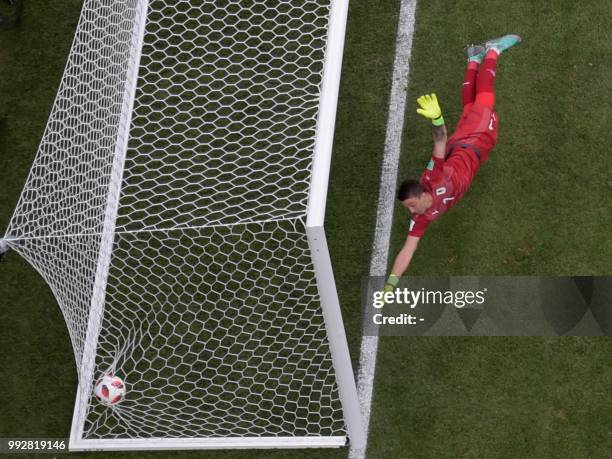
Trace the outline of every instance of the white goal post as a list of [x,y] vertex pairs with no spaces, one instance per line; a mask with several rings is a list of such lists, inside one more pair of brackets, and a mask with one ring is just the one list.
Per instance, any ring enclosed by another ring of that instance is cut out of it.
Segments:
[[[70,438],[70,450],[122,450],[341,447],[349,440],[357,449],[365,444],[365,433],[328,249],[323,227],[348,4],[348,0],[243,0],[85,0],[64,76],[36,158],[0,248],[20,253],[41,275],[53,291],[69,329],[79,379]],[[108,372],[121,377],[127,388],[124,401],[110,407],[98,402],[93,391],[96,381]]]

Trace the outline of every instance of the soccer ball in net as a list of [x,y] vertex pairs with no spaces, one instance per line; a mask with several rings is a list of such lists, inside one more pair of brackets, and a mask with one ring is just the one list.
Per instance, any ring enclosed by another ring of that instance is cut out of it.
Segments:
[[105,374],[96,384],[94,392],[98,400],[103,404],[109,406],[117,405],[119,403],[124,399],[126,392],[126,386],[122,379],[111,374]]

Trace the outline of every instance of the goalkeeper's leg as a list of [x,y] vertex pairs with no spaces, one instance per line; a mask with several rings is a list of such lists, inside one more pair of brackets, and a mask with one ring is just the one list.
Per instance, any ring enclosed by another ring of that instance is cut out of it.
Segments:
[[497,60],[499,53],[495,50],[489,49],[486,54],[483,62],[479,70],[477,80],[477,86],[475,100],[476,104],[486,106],[492,110],[494,106],[495,101],[494,84],[496,73]]
[[[474,45],[467,48],[468,62],[462,87],[463,113],[458,123],[455,131],[449,140],[450,144],[457,142],[477,145],[480,152],[479,160],[481,164],[487,161],[489,152],[495,144],[497,136],[497,118],[493,111],[493,105],[495,100],[494,91],[494,83],[497,57],[499,53],[494,50],[485,50],[484,46]],[[483,137],[486,142],[479,142]]]
[[521,42],[520,36],[511,34],[499,38],[490,40],[486,42],[486,53],[478,74],[477,83],[477,88],[475,102],[478,105],[482,105],[492,110],[494,106],[495,101],[494,84],[496,73],[497,58],[503,52]]
[[467,68],[463,80],[461,92],[463,108],[465,114],[470,109],[475,100],[476,92],[476,78],[478,73],[478,69],[479,63],[472,61],[468,63]]
[[485,47],[482,45],[468,45],[466,49],[467,57],[467,68],[465,72],[461,91],[462,101],[464,109],[464,114],[468,112],[475,99],[476,91],[476,82],[479,66],[485,54]]

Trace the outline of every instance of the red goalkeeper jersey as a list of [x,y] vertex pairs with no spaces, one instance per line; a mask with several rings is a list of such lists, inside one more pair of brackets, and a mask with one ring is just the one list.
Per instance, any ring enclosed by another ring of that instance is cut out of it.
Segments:
[[456,147],[446,160],[432,157],[427,168],[420,178],[420,182],[424,189],[431,194],[433,199],[432,204],[424,214],[413,216],[410,226],[409,235],[419,237],[423,236],[427,227],[431,221],[436,220],[448,210],[459,202],[469,187],[480,166],[478,157],[470,148],[466,149]]

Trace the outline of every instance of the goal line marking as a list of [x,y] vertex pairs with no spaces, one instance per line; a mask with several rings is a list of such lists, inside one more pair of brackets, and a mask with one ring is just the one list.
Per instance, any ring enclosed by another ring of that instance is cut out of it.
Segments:
[[[401,0],[390,99],[377,210],[377,225],[373,243],[370,270],[370,276],[385,276],[387,268],[389,247],[399,160],[406,105],[406,100],[410,61],[415,20],[416,0]],[[361,345],[358,378],[358,392],[366,433],[369,428],[378,343],[378,336],[363,336]],[[367,445],[362,449],[350,448],[349,459],[361,459],[365,457]]]

